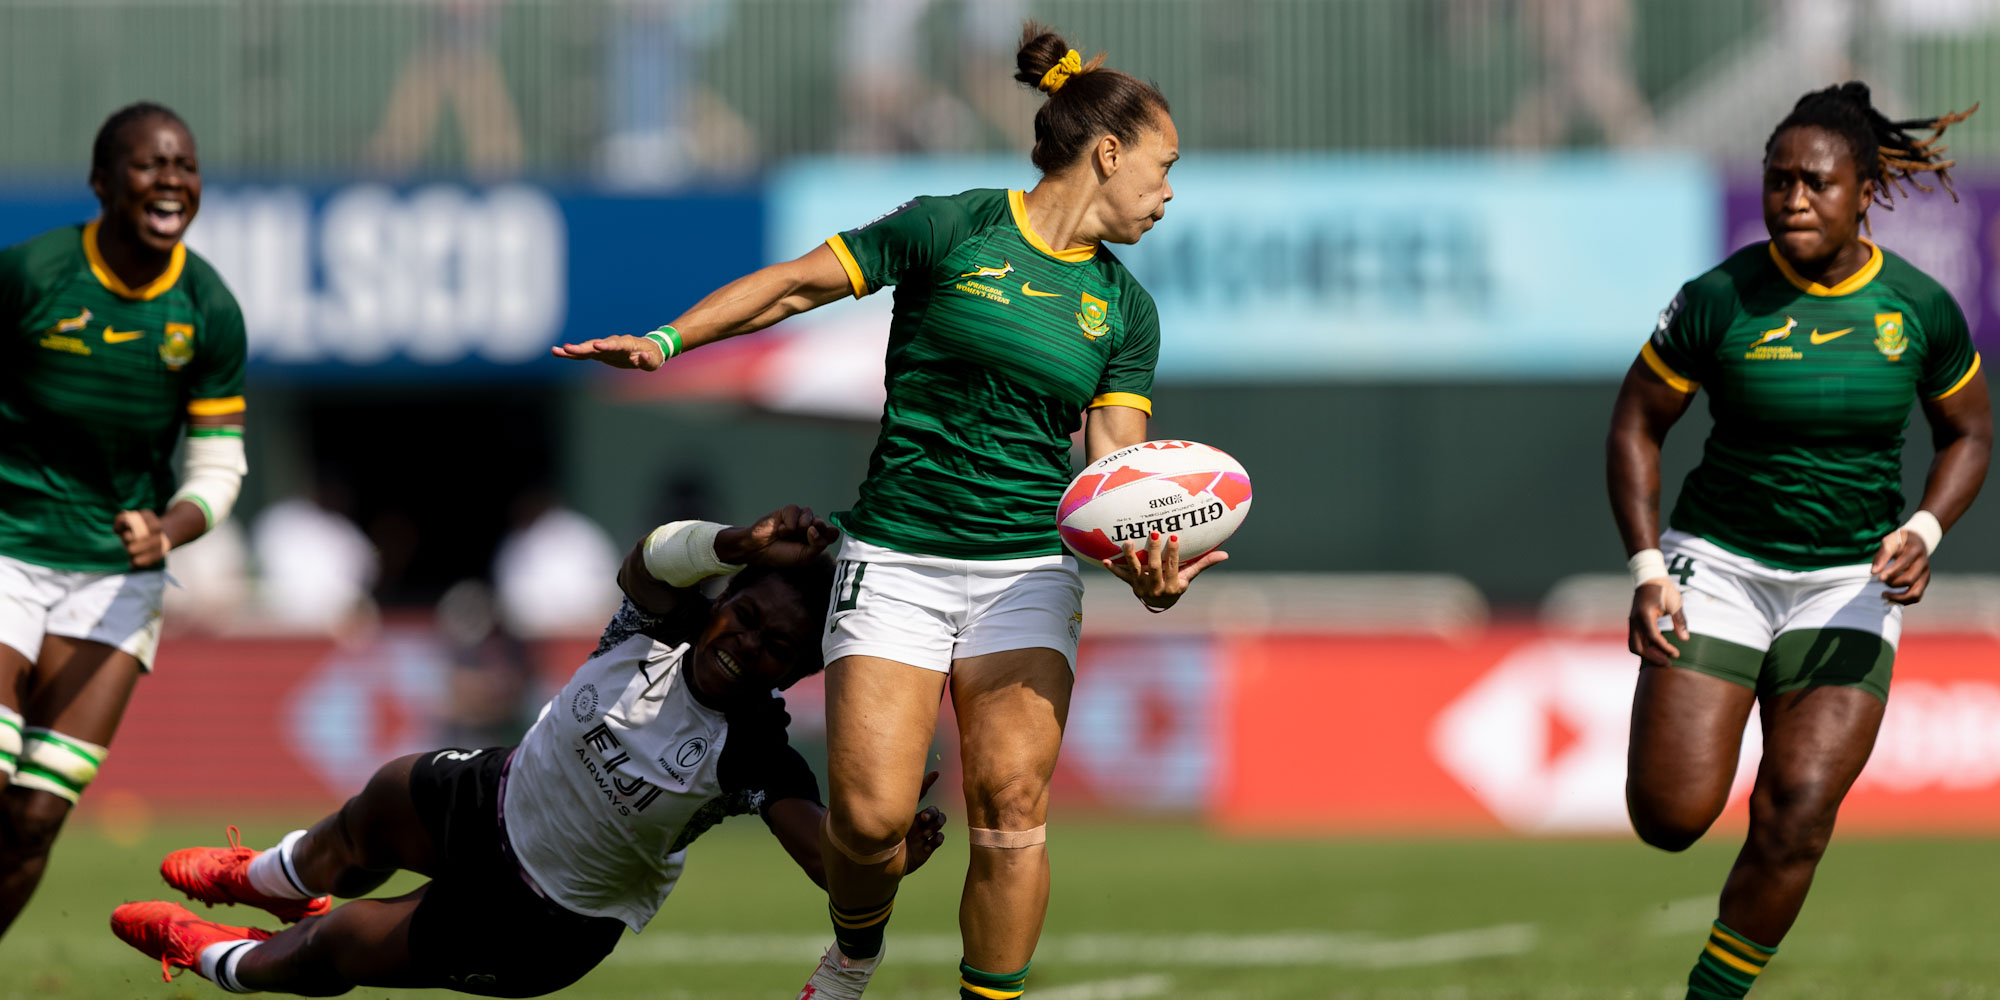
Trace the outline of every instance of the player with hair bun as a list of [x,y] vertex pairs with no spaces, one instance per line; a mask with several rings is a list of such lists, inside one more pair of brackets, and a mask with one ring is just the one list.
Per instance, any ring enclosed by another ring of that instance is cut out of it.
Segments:
[[[808,254],[731,282],[647,337],[613,337],[554,348],[556,356],[652,370],[684,350],[756,330],[850,294],[858,298],[896,285],[881,433],[856,505],[834,519],[846,533],[822,645],[828,674],[829,812],[822,835],[835,940],[800,996],[824,1000],[858,997],[876,967],[905,859],[903,844],[947,682],[959,722],[971,859],[961,906],[961,996],[1004,1000],[1021,995],[1046,908],[1050,882],[1045,843],[1049,787],[1066,721],[1081,623],[1082,579],[1055,532],[1054,513],[1070,475],[1070,437],[1082,414],[1089,461],[1145,440],[1160,329],[1153,301],[1105,245],[1136,242],[1164,216],[1179,143],[1166,100],[1155,87],[1080,54],[1052,30],[1030,22],[1018,50],[1016,79],[1049,95],[1035,118],[1032,160],[1043,176],[1030,191],[982,190],[915,199],[871,223],[832,237]],[[1103,562],[1152,608],[1169,608],[1221,551],[1181,564],[1176,539],[1155,536],[1146,550]]]
[[[1838,808],[1871,753],[1884,713],[1904,607],[1923,598],[1940,538],[1969,509],[1988,468],[1993,425],[1986,382],[1961,309],[1939,283],[1862,235],[1871,206],[1887,210],[1906,181],[1927,192],[1926,174],[1951,190],[1941,133],[1971,112],[1894,122],[1873,107],[1867,86],[1852,82],[1806,94],[1774,131],[1765,146],[1763,208],[1770,241],[1745,248],[1680,290],[1622,383],[1606,448],[1612,504],[1635,578],[1628,642],[1642,660],[1633,704],[1627,790],[1630,818],[1643,841],[1666,850],[1685,850],[1709,828],[1727,801],[1751,704],[1760,702],[1764,754],[1751,797],[1749,835],[1722,890],[1718,917],[1688,982],[1688,1000],[1744,997],[1791,928],[1829,841]],[[1666,533],[1657,526],[1661,443],[1704,384],[1715,422],[1700,464],[1686,479]],[[1918,511],[1902,522],[1901,438],[1913,404],[1922,407],[1936,451]]]
[[[136,103],[111,114],[95,136],[89,182],[101,208],[97,220],[51,231],[0,252],[0,934],[12,924],[42,878],[54,840],[76,802],[98,772],[141,674],[150,671],[159,640],[167,552],[200,536],[229,515],[247,468],[243,439],[246,333],[238,305],[214,269],[181,242],[200,206],[202,187],[194,137],[179,115],[159,104]],[[183,452],[178,476],[172,458],[178,445]]]

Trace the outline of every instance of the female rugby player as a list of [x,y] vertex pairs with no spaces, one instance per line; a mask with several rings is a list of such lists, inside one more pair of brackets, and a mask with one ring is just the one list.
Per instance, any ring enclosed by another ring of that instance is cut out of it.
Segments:
[[[228,515],[247,469],[243,448],[245,332],[238,305],[213,269],[181,242],[201,203],[201,182],[194,139],[184,121],[164,106],[141,103],[116,111],[96,133],[89,181],[102,209],[96,222],[60,228],[0,252],[0,787],[0,934],[22,910],[44,871],[52,844],[76,800],[98,771],[140,674],[150,669],[160,634],[165,554],[199,536]],[[178,485],[170,460],[186,429],[186,444]]]
[[[1153,301],[1103,244],[1136,242],[1164,215],[1178,140],[1165,98],[1152,86],[1083,58],[1054,32],[1029,23],[1018,54],[1016,78],[1050,95],[1036,116],[1033,161],[1043,176],[1031,191],[980,190],[915,200],[798,258],[732,281],[647,338],[615,337],[553,348],[557,356],[652,370],[683,350],[759,329],[841,297],[897,286],[887,361],[888,398],[878,442],[856,506],[835,518],[844,531],[835,593],[822,634],[828,667],[829,813],[823,835],[835,941],[803,994],[824,1000],[857,997],[876,966],[905,857],[903,845],[948,676],[958,720],[972,858],[961,903],[961,995],[1005,999],[1021,995],[1050,890],[1044,838],[1049,788],[1069,705],[1081,618],[1081,576],[1054,531],[1054,510],[1070,475],[1069,438],[1082,412],[1089,459],[1144,441],[1160,331]],[[1154,537],[1147,550],[1104,562],[1152,608],[1165,610],[1221,552],[1181,565],[1175,539]]]
[[[784,702],[772,693],[820,669],[816,637],[833,571],[823,552],[838,533],[808,509],[787,507],[743,528],[689,520],[661,526],[633,549],[618,575],[628,599],[597,646],[516,748],[432,751],[390,761],[341,810],[262,853],[238,847],[184,849],[168,856],[161,873],[174,888],[209,903],[246,903],[296,921],[300,903],[325,893],[353,897],[373,890],[397,869],[418,871],[433,880],[401,898],[351,901],[278,934],[212,923],[165,901],[125,904],[111,918],[114,933],[170,968],[193,968],[225,990],[333,995],[361,985],[446,989],[491,996],[537,996],[564,988],[598,965],[629,926],[636,933],[657,913],[678,880],[689,844],[726,816],[758,812],[801,869],[823,886],[818,833],[823,815],[812,770],[786,743]],[[921,865],[942,841],[942,817],[933,807],[916,816],[905,839],[911,868]],[[738,573],[713,603],[691,587],[725,573]]]
[[[1726,804],[1751,703],[1759,701],[1765,746],[1752,797],[1749,836],[1722,890],[1719,917],[1689,980],[1689,1000],[1743,997],[1793,924],[1831,834],[1838,807],[1869,756],[1883,717],[1903,607],[1922,599],[1942,534],[1967,511],[1987,472],[1992,432],[1986,382],[1959,306],[1935,280],[1860,235],[1869,210],[1927,172],[1950,184],[1937,135],[1966,114],[1893,123],[1872,107],[1866,85],[1850,83],[1805,95],[1766,141],[1763,206],[1770,241],[1745,248],[1680,290],[1622,383],[1608,441],[1608,486],[1636,585],[1629,624],[1630,649],[1642,657],[1632,715],[1627,794],[1632,823],[1646,843],[1677,852],[1701,837]],[[1705,384],[1715,424],[1699,466],[1688,475],[1665,534],[1658,529],[1660,443]],[[1918,511],[1900,524],[1902,435],[1913,402],[1922,406],[1937,451]]]

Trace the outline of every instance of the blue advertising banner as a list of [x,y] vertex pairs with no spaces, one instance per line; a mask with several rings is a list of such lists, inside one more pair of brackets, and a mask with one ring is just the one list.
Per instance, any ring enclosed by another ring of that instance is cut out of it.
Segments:
[[[1253,157],[1200,155],[1184,161],[1171,173],[1175,194],[1162,222],[1137,245],[1112,248],[1155,297],[1164,327],[1160,377],[1185,380],[1616,377],[1629,366],[1665,301],[1684,278],[1712,264],[1719,230],[1720,184],[1701,162],[1673,157]],[[946,194],[973,187],[1030,188],[1038,178],[1024,158],[914,161],[819,160],[800,163],[777,174],[769,191],[772,259],[798,255],[834,232],[860,225],[918,194]],[[862,305],[885,330],[888,294]],[[854,318],[826,321],[851,328]]]
[[[485,187],[443,183],[403,189],[370,183],[328,188],[211,184],[188,236],[189,245],[216,266],[241,304],[249,331],[252,369],[262,375],[512,377],[550,377],[578,367],[547,357],[548,347],[561,340],[651,330],[715,287],[760,265],[763,255],[763,200],[755,192],[638,198],[571,194],[520,184]],[[94,217],[97,205],[86,193],[78,197],[0,196],[0,246]]]

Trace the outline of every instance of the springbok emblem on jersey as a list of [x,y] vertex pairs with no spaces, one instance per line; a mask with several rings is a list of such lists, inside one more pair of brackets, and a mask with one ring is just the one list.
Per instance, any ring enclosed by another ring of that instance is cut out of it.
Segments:
[[90,309],[84,308],[79,315],[58,321],[49,332],[64,334],[77,332],[86,328],[93,316]]
[[1075,315],[1080,328],[1087,338],[1093,341],[1110,332],[1107,323],[1107,303],[1103,300],[1086,293],[1081,293],[1082,310]]
[[1764,331],[1759,338],[1749,346],[1753,349],[1776,340],[1785,339],[1795,329],[1797,322],[1794,318],[1787,316],[1785,325],[1782,327]]
[[998,268],[992,267],[980,267],[974,271],[961,274],[959,278],[989,278],[996,279],[1003,278],[1014,270],[1011,263],[1003,260],[1003,266]]
[[1890,361],[1898,361],[1907,348],[1908,344],[1902,312],[1892,312],[1890,313],[1875,314],[1874,319],[1878,335],[1874,342],[1879,351]]

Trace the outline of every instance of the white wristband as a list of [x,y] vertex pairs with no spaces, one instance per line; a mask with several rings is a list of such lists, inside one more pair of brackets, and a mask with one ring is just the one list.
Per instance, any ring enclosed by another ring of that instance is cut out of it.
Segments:
[[1944,530],[1936,517],[1929,511],[1920,509],[1905,522],[1899,530],[1910,532],[1923,540],[1928,554],[1934,555],[1938,549]]
[[659,525],[644,542],[643,561],[651,576],[676,587],[690,587],[707,578],[735,573],[744,566],[722,562],[715,553],[714,542],[717,535],[728,526],[713,522],[688,520]]
[[1638,552],[1629,559],[1627,565],[1636,586],[1652,580],[1667,576],[1667,565],[1660,549],[1650,548]]

